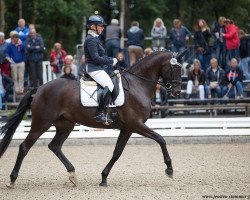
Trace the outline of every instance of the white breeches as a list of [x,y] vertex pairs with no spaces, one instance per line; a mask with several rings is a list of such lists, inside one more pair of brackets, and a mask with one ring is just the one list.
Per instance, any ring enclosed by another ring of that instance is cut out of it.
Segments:
[[111,79],[107,73],[103,70],[97,70],[99,71],[88,72],[89,75],[99,84],[104,88],[104,87],[108,87],[111,93],[113,91],[114,87],[113,83],[112,83]]
[[[191,94],[193,90],[195,90],[196,89],[193,83],[193,81],[189,80],[187,84],[187,89],[186,93],[189,94]],[[199,85],[197,89],[198,89],[199,93],[199,95],[200,99],[204,99],[205,95],[204,90],[204,86],[203,85]]]

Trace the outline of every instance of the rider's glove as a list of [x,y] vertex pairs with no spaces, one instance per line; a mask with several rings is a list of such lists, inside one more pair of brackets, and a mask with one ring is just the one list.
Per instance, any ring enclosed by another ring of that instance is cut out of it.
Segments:
[[119,61],[115,58],[113,58],[113,65],[114,67],[117,63]]

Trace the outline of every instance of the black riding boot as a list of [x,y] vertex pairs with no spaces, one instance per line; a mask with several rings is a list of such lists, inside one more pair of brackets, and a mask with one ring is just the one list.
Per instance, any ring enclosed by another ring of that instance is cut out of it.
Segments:
[[97,122],[101,122],[106,124],[107,123],[111,123],[113,122],[108,115],[106,117],[107,108],[110,99],[111,93],[108,88],[109,87],[105,87],[101,95],[100,99],[99,108],[98,106],[97,116],[95,118]]

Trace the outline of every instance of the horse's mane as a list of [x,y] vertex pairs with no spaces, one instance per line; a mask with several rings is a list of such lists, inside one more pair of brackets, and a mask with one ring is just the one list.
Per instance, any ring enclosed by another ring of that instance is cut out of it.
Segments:
[[142,65],[142,63],[144,63],[151,59],[153,58],[151,57],[154,57],[159,54],[166,53],[171,53],[171,51],[167,50],[165,51],[155,51],[152,53],[140,59],[135,63],[126,70],[128,70],[132,69],[138,66],[138,65]]

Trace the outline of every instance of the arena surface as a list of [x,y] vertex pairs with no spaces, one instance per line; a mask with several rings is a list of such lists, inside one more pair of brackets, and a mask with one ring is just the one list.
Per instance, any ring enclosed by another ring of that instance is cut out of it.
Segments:
[[127,145],[123,154],[111,171],[108,181],[108,187],[99,187],[99,183],[101,179],[100,173],[111,157],[115,145],[97,145],[67,146],[63,147],[64,152],[75,167],[78,180],[78,187],[73,187],[68,178],[68,173],[56,156],[50,152],[46,146],[37,146],[33,147],[25,159],[22,166],[17,180],[15,189],[10,190],[6,188],[5,184],[9,182],[9,175],[14,165],[17,155],[18,147],[9,147],[4,155],[0,160],[0,200],[38,199],[69,200],[100,199],[104,200],[109,199],[144,199],[148,200],[157,199],[167,199],[180,200],[189,199],[193,200],[200,199],[250,199],[250,143],[244,144],[192,144],[168,145],[168,149],[173,161],[174,173],[173,180],[165,176],[165,166],[159,145]]

